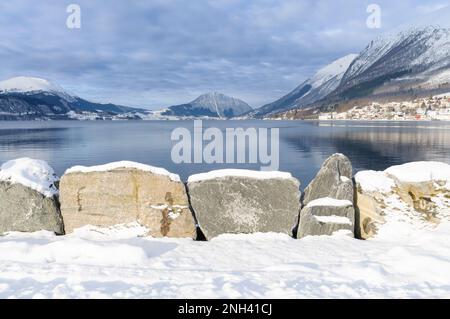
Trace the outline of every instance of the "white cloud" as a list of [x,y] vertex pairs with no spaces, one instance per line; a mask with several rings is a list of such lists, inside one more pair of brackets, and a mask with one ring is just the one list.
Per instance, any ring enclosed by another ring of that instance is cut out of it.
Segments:
[[[47,0],[17,0],[0,2],[0,40],[0,60],[9,62],[2,65],[0,80],[20,74],[38,76],[54,80],[82,97],[99,101],[154,108],[185,102],[205,90],[214,90],[247,98],[254,107],[268,102],[292,89],[322,66],[339,57],[362,49],[377,33],[366,29],[366,5],[359,0],[198,0],[194,1],[176,0],[154,0],[150,1],[132,0],[109,0],[107,4],[99,1],[77,0],[82,9],[82,29],[75,31],[66,29],[66,2]],[[377,0],[383,10],[383,26],[389,27],[410,18],[411,10],[437,10],[442,4],[442,0],[430,0],[426,6],[415,0],[394,1],[390,0]]]

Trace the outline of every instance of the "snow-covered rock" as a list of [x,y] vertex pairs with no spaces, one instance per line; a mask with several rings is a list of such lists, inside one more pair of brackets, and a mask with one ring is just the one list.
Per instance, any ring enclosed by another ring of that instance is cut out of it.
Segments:
[[330,235],[345,230],[353,237],[354,232],[355,212],[353,202],[346,200],[338,200],[330,198],[320,198],[312,201],[301,210],[299,227],[297,233],[297,238],[302,238],[307,236]]
[[65,174],[76,173],[106,172],[111,171],[117,169],[126,169],[124,168],[135,169],[150,172],[157,175],[161,175],[169,177],[172,181],[179,182],[181,181],[179,175],[170,172],[163,168],[153,166],[135,162],[129,161],[120,161],[118,162],[114,162],[101,165],[91,166],[88,167],[84,166],[74,166],[66,170]]
[[450,165],[437,162],[414,162],[391,167],[382,172],[366,171],[359,172],[354,176],[357,184],[357,206],[359,218],[357,235],[364,239],[372,237],[379,232],[380,227],[388,227],[392,220],[402,219],[423,227],[428,227],[445,220],[450,220]]
[[354,199],[354,188],[352,178],[352,165],[349,159],[343,154],[332,154],[323,164],[317,175],[306,188],[303,198],[303,207],[301,212],[297,234],[297,238],[300,238],[311,235],[330,235],[337,231],[343,230],[350,231],[353,235],[355,222]]
[[340,200],[332,198],[327,197],[325,198],[321,198],[310,201],[305,207],[322,207],[326,206],[337,207],[343,207],[352,206],[353,204],[351,201],[347,200]]
[[57,197],[58,193],[57,185],[58,179],[53,170],[46,162],[27,158],[22,158],[4,163],[0,169],[0,234],[9,231],[32,232],[42,230],[52,231],[58,234],[64,234],[64,229]]
[[19,158],[21,159],[12,160],[5,163],[0,167],[0,181],[7,182],[14,184],[21,184],[39,192],[48,197],[52,197],[58,194],[58,190],[56,185],[59,180],[54,171],[45,161],[26,158]]
[[224,170],[191,176],[188,181],[188,190],[192,207],[200,228],[207,239],[211,239],[222,234],[236,233],[277,232],[291,234],[293,228],[297,222],[300,208],[300,200],[299,181],[287,173],[275,172],[258,172],[243,170]]
[[213,179],[225,177],[245,177],[257,179],[273,179],[277,178],[284,179],[292,179],[292,174],[287,172],[273,171],[259,171],[239,169],[223,169],[221,170],[217,170],[205,173],[202,173],[189,176],[188,181],[189,183],[195,182]]
[[149,235],[156,237],[196,237],[196,229],[194,220],[189,208],[189,203],[185,188],[178,175],[170,173],[164,169],[132,162],[117,162],[99,166],[87,167],[78,166],[67,170],[61,179],[60,192],[61,209],[67,232],[71,232],[75,229],[87,225],[91,225],[104,227],[133,222],[138,222],[149,229]]
[[310,201],[321,198],[331,198],[353,202],[353,192],[352,171],[353,171],[351,162],[344,154],[332,154],[323,164],[316,176],[306,188],[303,201],[303,205],[308,205]]
[[392,166],[384,171],[389,176],[395,179],[400,183],[434,183],[438,184],[437,187],[444,187],[450,191],[450,165],[445,163],[437,162],[429,162],[423,161],[421,162],[414,162],[396,166]]

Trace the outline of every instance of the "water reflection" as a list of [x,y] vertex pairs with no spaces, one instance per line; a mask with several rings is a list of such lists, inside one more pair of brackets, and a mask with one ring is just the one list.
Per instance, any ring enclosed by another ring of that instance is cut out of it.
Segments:
[[[426,123],[327,123],[279,121],[208,121],[203,123],[205,128],[213,126],[223,130],[229,127],[280,127],[280,170],[288,171],[301,180],[303,187],[312,179],[324,160],[333,153],[340,152],[349,156],[356,170],[369,169],[382,170],[389,166],[411,161],[426,160],[442,161],[450,164],[450,124],[434,122]],[[235,168],[258,169],[261,164],[175,164],[171,161],[170,154],[173,143],[170,139],[171,131],[180,126],[192,129],[194,124],[190,121],[168,122],[0,122],[0,162],[19,157],[26,156],[47,160],[60,175],[69,167],[75,165],[93,165],[120,160],[131,160],[163,167],[179,174],[185,180],[190,174],[222,168]]]

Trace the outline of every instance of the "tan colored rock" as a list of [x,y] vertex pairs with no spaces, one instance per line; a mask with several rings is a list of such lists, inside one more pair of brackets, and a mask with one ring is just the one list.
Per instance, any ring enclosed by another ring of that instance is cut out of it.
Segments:
[[397,180],[397,192],[401,199],[416,210],[425,214],[429,220],[433,220],[436,209],[436,205],[432,202],[432,197],[437,195],[439,193],[434,186],[434,182],[410,183],[403,183]]
[[119,162],[91,168],[77,167],[68,171],[61,179],[60,186],[60,194],[61,210],[64,221],[66,232],[70,234],[74,229],[87,225],[92,225],[104,227],[137,221],[149,229],[149,235],[156,237],[186,237],[195,238],[196,232],[195,222],[190,211],[185,187],[177,175],[171,174],[164,170],[130,162]]
[[450,220],[450,165],[436,162],[415,162],[391,167],[382,172],[368,171],[358,172],[355,176],[357,195],[356,201],[357,205],[356,217],[359,228],[356,233],[361,238],[366,239],[375,235],[380,227],[391,217],[396,220],[400,217],[405,221],[410,221],[411,224],[418,223],[423,225],[439,223],[443,220]]
[[450,192],[450,165],[445,163],[433,162],[414,162],[388,168],[385,172],[388,176],[394,180],[397,186],[397,192],[401,199],[418,212],[424,215],[426,220],[437,223],[443,219],[448,219],[449,206],[445,199]]
[[357,192],[356,197],[357,216],[356,221],[357,222],[355,231],[357,237],[363,239],[367,239],[372,237],[376,234],[378,229],[378,225],[383,224],[385,221],[382,215],[381,203],[376,201],[375,197]]

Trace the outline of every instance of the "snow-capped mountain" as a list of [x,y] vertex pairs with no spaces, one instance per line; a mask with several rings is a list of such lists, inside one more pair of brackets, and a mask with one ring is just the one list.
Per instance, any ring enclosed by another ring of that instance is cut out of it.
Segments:
[[170,107],[161,114],[165,116],[194,117],[208,117],[229,118],[242,115],[243,114],[251,111],[252,109],[247,103],[239,99],[215,92],[211,93],[203,94],[191,102],[186,104],[176,105]]
[[52,83],[47,80],[39,78],[31,77],[21,76],[2,81],[0,81],[0,93],[19,93],[38,92],[42,91],[47,92],[51,92],[57,94],[62,94],[67,95],[67,93],[59,86]]
[[[350,105],[358,105],[360,100],[368,100],[413,99],[418,96],[425,96],[433,94],[445,93],[450,91],[450,6],[419,18],[414,18],[412,24],[400,26],[370,42],[362,52],[356,56],[350,55],[343,59],[348,62],[347,67],[342,63],[341,73],[328,85],[320,86],[319,90],[314,90],[314,78],[320,78],[321,73],[327,74],[321,70],[312,79],[305,82],[295,90],[279,100],[263,107],[255,112],[256,116],[279,113],[292,109],[313,109],[332,110]],[[332,66],[335,62],[330,65],[330,70],[333,70]]]
[[280,112],[284,110],[301,107],[315,102],[323,98],[336,89],[341,82],[343,76],[347,70],[350,64],[354,61],[357,56],[356,54],[350,54],[335,61],[319,70],[313,77],[305,81],[296,88],[293,91],[274,102],[266,105],[254,111],[251,115],[258,117]]
[[371,42],[360,54],[350,66],[344,76],[340,85],[334,94],[339,98],[352,98],[365,97],[369,95],[402,94],[412,90],[420,90],[437,89],[440,84],[445,84],[450,78],[448,78],[434,86],[430,83],[424,86],[425,82],[449,69],[450,65],[450,29],[437,28],[432,26],[415,28],[400,32],[394,35],[385,36]]
[[73,119],[77,118],[77,114],[88,113],[92,116],[99,115],[105,115],[110,116],[143,110],[111,104],[103,104],[90,102],[69,93],[59,86],[41,78],[25,77],[21,76],[0,82],[0,120],[20,120],[43,119]]

